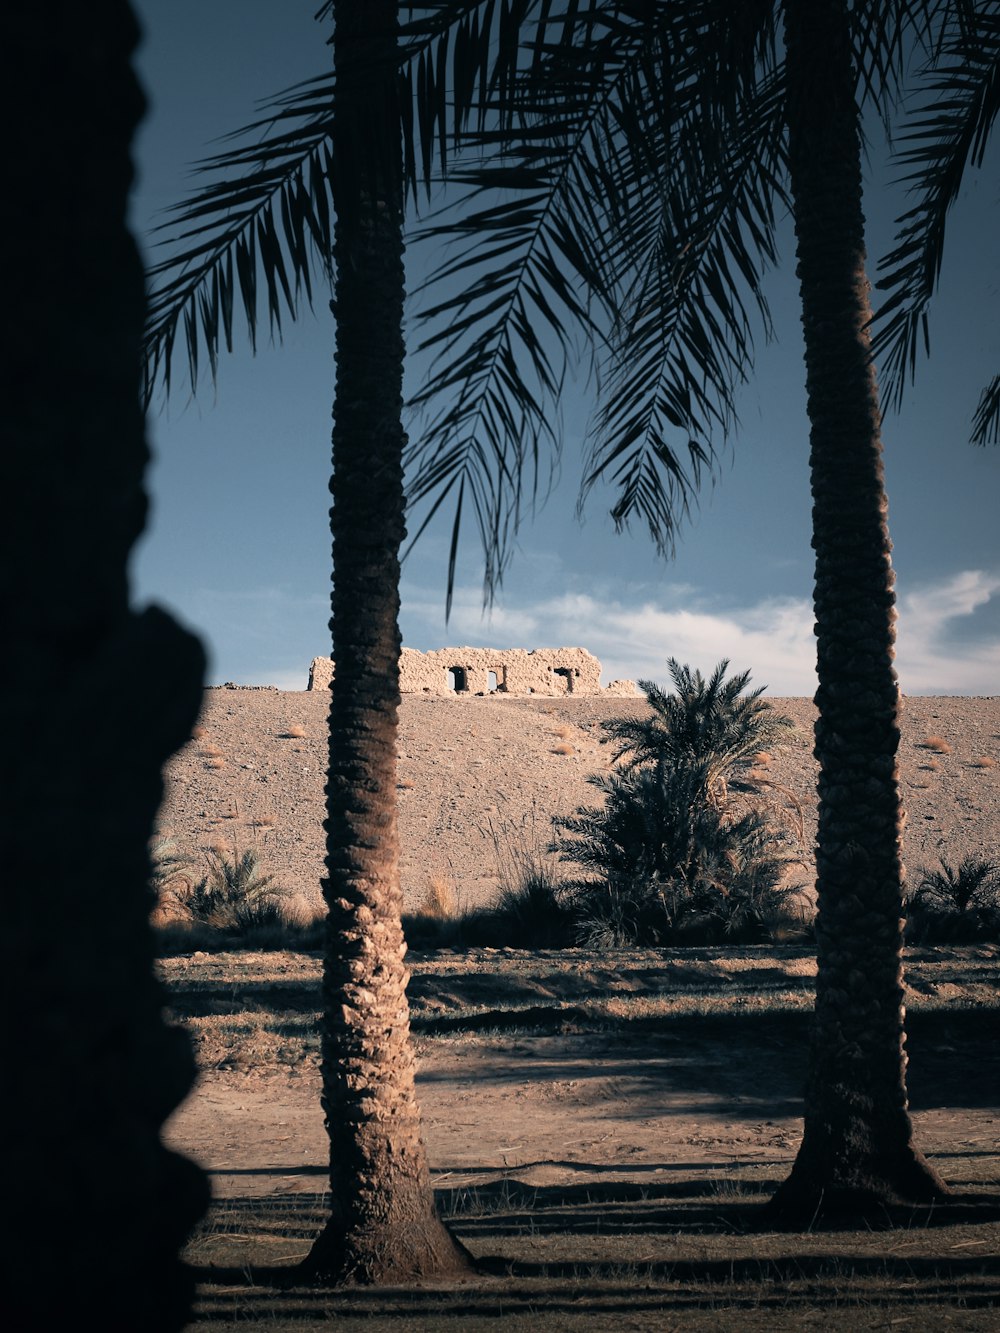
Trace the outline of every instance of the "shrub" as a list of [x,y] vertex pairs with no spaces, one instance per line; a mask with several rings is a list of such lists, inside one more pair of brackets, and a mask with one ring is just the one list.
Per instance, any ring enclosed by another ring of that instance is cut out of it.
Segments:
[[1000,862],[969,854],[955,867],[941,858],[939,871],[923,869],[919,885],[908,902],[907,937],[916,943],[971,942],[977,940],[1000,939]]
[[289,893],[275,884],[273,875],[261,873],[256,851],[248,850],[241,853],[234,847],[232,857],[215,848],[205,851],[208,873],[195,883],[188,881],[170,891],[181,913],[188,920],[222,931],[242,931],[284,925],[286,920],[282,902]]
[[405,938],[410,946],[419,949],[449,947],[458,942],[464,914],[460,911],[454,887],[450,880],[442,876],[432,876],[428,881],[420,906],[416,912],[402,914],[402,924]]
[[780,886],[790,858],[783,835],[768,826],[759,812],[752,810],[735,819],[706,799],[706,768],[700,765],[672,768],[662,765],[622,770],[590,780],[606,796],[603,806],[582,808],[573,816],[555,819],[560,859],[582,867],[586,873],[564,885],[565,903],[575,915],[577,941],[588,946],[671,945],[770,939],[786,902],[798,889]]
[[189,870],[191,858],[178,850],[172,838],[156,832],[150,844],[151,871],[149,885],[154,917],[163,920],[171,915],[171,906],[180,896],[189,891],[193,883]]
[[577,934],[575,913],[567,902],[562,884],[545,869],[537,869],[524,877],[518,885],[502,887],[496,906],[472,926],[480,941],[494,946],[527,949],[559,949],[575,943]]
[[[672,658],[667,663],[676,690],[670,694],[648,681],[640,682],[651,708],[651,715],[610,720],[603,724],[620,766],[609,775],[589,779],[604,795],[603,806],[581,808],[572,816],[554,819],[560,858],[585,872],[565,885],[562,904],[575,914],[577,939],[583,944],[654,945],[768,939],[777,931],[798,888],[782,886],[791,857],[785,835],[770,826],[758,808],[735,808],[731,795],[759,796],[763,789],[781,790],[756,766],[771,761],[771,751],[793,727],[791,720],[774,712],[759,689],[746,693],[749,671],[727,680],[728,660],[720,662],[708,680]],[[801,811],[792,797],[791,807],[801,828]]]
[[925,740],[921,743],[923,747],[939,754],[947,754],[951,753],[952,748],[948,741],[939,736],[932,735],[925,738]]
[[757,792],[763,780],[759,774],[752,780],[748,774],[758,754],[780,744],[794,726],[790,718],[778,714],[762,696],[763,687],[744,693],[751,677],[748,670],[726,681],[729,661],[722,659],[707,682],[700,673],[670,657],[667,665],[676,690],[669,694],[652,681],[639,681],[652,710],[651,715],[610,719],[601,725],[615,745],[615,759],[630,768],[660,762],[674,768],[698,766],[704,769],[705,789],[710,799],[725,806],[729,791]]

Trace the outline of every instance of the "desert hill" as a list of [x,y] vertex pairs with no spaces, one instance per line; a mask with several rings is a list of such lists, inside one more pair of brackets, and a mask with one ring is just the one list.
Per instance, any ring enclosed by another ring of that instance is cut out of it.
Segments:
[[[609,766],[610,747],[601,744],[601,720],[645,708],[643,699],[591,697],[507,697],[497,695],[448,697],[404,696],[400,713],[401,870],[406,907],[418,908],[435,879],[448,882],[460,907],[491,903],[511,852],[545,847],[551,814],[568,813],[597,796],[585,779]],[[324,691],[285,692],[267,688],[220,687],[206,690],[197,736],[167,765],[167,789],[159,829],[196,860],[211,845],[257,849],[264,868],[313,905],[319,905],[322,868],[327,696]],[[900,768],[908,819],[903,850],[912,876],[920,866],[936,866],[941,856],[954,863],[969,853],[1000,857],[1000,698],[914,697],[904,699]],[[815,833],[815,763],[811,754],[814,705],[806,698],[773,698],[771,704],[796,722],[790,741],[764,767],[770,781],[793,792],[803,812],[807,856]]]

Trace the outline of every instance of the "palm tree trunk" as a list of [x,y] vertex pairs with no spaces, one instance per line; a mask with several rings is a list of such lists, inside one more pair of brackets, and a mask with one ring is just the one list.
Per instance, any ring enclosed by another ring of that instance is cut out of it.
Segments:
[[126,226],[132,135],[144,102],[129,61],[139,33],[126,0],[97,0],[92,4],[12,0],[0,21],[4,87],[20,113],[5,146],[6,222],[13,228],[2,363],[5,436],[2,621],[6,634],[0,669],[7,790],[2,804],[4,875],[4,1095],[16,1136],[5,1153],[2,1301],[8,1328],[170,1331],[187,1326],[194,1284],[177,1256],[186,1234],[208,1205],[203,1172],[162,1146],[160,1127],[192,1086],[195,1064],[185,1034],[166,1026],[149,921],[149,840],[162,794],[161,765],[188,738],[202,700],[203,655],[197,642],[160,611],[129,612],[126,563],[146,517],[143,471],[148,458],[138,394],[145,286],[140,259]]
[[305,1265],[309,1274],[326,1282],[388,1283],[460,1273],[467,1258],[436,1215],[415,1095],[415,1067],[409,1036],[399,874],[396,796],[396,745],[399,696],[399,548],[405,534],[402,474],[403,265],[401,161],[395,79],[396,0],[347,0],[336,7],[335,60],[337,75],[334,147],[341,173],[335,236],[337,359],[331,519],[334,567],[332,626],[336,670],[331,694],[326,899],[329,911],[323,989],[323,1103],[331,1144],[330,1172],[332,1215]]
[[893,665],[895,612],[876,387],[866,328],[870,313],[866,275],[856,86],[844,0],[786,0],[789,149],[806,359],[815,555],[815,607],[819,681],[815,752],[819,765],[817,993],[802,1145],[790,1176],[772,1200],[772,1211],[794,1223],[826,1213],[864,1214],[894,1201],[917,1202],[940,1197],[947,1188],[914,1147],[906,1093],[902,975],[902,813],[897,774],[899,694]]

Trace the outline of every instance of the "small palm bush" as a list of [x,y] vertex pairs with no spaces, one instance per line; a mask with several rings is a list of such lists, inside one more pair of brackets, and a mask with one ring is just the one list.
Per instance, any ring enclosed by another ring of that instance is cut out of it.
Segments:
[[158,906],[168,897],[189,890],[192,882],[189,871],[191,858],[179,851],[173,839],[166,835],[155,833],[149,848],[151,867],[149,885],[154,904]]
[[604,805],[579,809],[574,816],[555,818],[559,856],[585,872],[564,886],[565,900],[576,913],[581,944],[660,945],[770,939],[797,888],[781,887],[791,857],[786,836],[769,826],[759,808],[734,809],[729,797],[736,791],[746,797],[774,784],[753,767],[763,752],[775,749],[792,726],[791,720],[775,713],[757,690],[746,693],[748,671],[727,680],[728,660],[720,662],[708,680],[672,658],[667,664],[676,690],[671,694],[651,682],[641,681],[652,715],[611,720],[603,724],[614,745],[618,769],[590,780],[604,795]]
[[706,798],[706,767],[697,765],[669,769],[663,763],[651,767],[621,770],[591,779],[605,797],[603,806],[579,809],[577,815],[555,819],[559,857],[582,868],[585,874],[564,883],[564,900],[576,917],[578,942],[588,946],[657,946],[771,939],[784,905],[796,889],[780,887],[790,857],[784,836],[770,827],[756,810],[733,819]]
[[667,664],[675,689],[669,694],[652,681],[639,681],[652,710],[652,715],[605,720],[602,726],[615,746],[615,758],[630,768],[660,762],[672,768],[703,768],[705,789],[710,799],[725,806],[729,790],[756,793],[763,780],[762,775],[749,776],[759,753],[779,747],[795,724],[787,717],[778,713],[762,697],[763,687],[745,693],[751,672],[743,672],[726,681],[729,660],[723,658],[707,681],[696,671],[670,657]]
[[915,942],[969,942],[977,940],[1000,939],[1000,862],[969,854],[955,868],[942,858],[939,870],[924,870],[919,884],[908,905],[907,936]]
[[205,851],[208,873],[195,883],[189,881],[173,893],[178,905],[188,920],[222,931],[244,932],[249,930],[283,925],[286,919],[282,900],[288,897],[288,892],[275,884],[273,875],[261,873],[256,852],[251,849],[240,853],[235,847],[232,856],[214,848]]

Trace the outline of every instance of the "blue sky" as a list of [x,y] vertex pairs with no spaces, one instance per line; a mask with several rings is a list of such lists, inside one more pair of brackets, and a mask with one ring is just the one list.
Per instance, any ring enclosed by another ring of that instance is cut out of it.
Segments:
[[[404,644],[421,650],[466,644],[532,648],[581,645],[601,657],[605,682],[622,677],[664,679],[669,655],[708,672],[722,656],[777,695],[810,695],[815,687],[811,602],[812,568],[803,367],[790,229],[786,227],[781,268],[769,278],[776,342],[759,347],[754,377],[739,398],[740,426],[724,444],[722,473],[682,532],[674,560],[660,560],[644,532],[617,534],[598,493],[591,496],[582,525],[575,516],[583,428],[592,402],[586,384],[570,384],[564,411],[567,428],[559,483],[534,521],[525,524],[499,596],[489,614],[482,611],[482,566],[473,540],[465,545],[450,623],[444,618],[448,525],[430,527],[404,566],[401,621]],[[334,329],[324,298],[272,347],[264,339],[255,358],[246,342],[222,362],[216,387],[206,377],[193,399],[183,384],[150,413],[152,522],[132,561],[134,599],[164,605],[200,633],[210,650],[210,680],[304,688],[310,658],[328,651],[329,538],[327,524]],[[884,438],[899,609],[897,665],[904,694],[1000,694],[1000,451],[968,445],[968,423],[980,389],[1000,361],[1000,249],[997,245],[999,143],[981,172],[967,181],[953,215],[941,293],[932,310],[932,352],[901,412],[886,419]],[[254,103],[328,67],[325,29],[313,20],[318,0],[132,0],[145,32],[137,62],[151,105],[134,147],[138,171],[130,222],[149,255],[149,231],[190,187],[189,164],[215,150],[212,140],[254,118]],[[881,172],[866,194],[871,264],[892,241],[892,220],[905,204]],[[424,369],[414,362],[408,373],[415,388]]]

